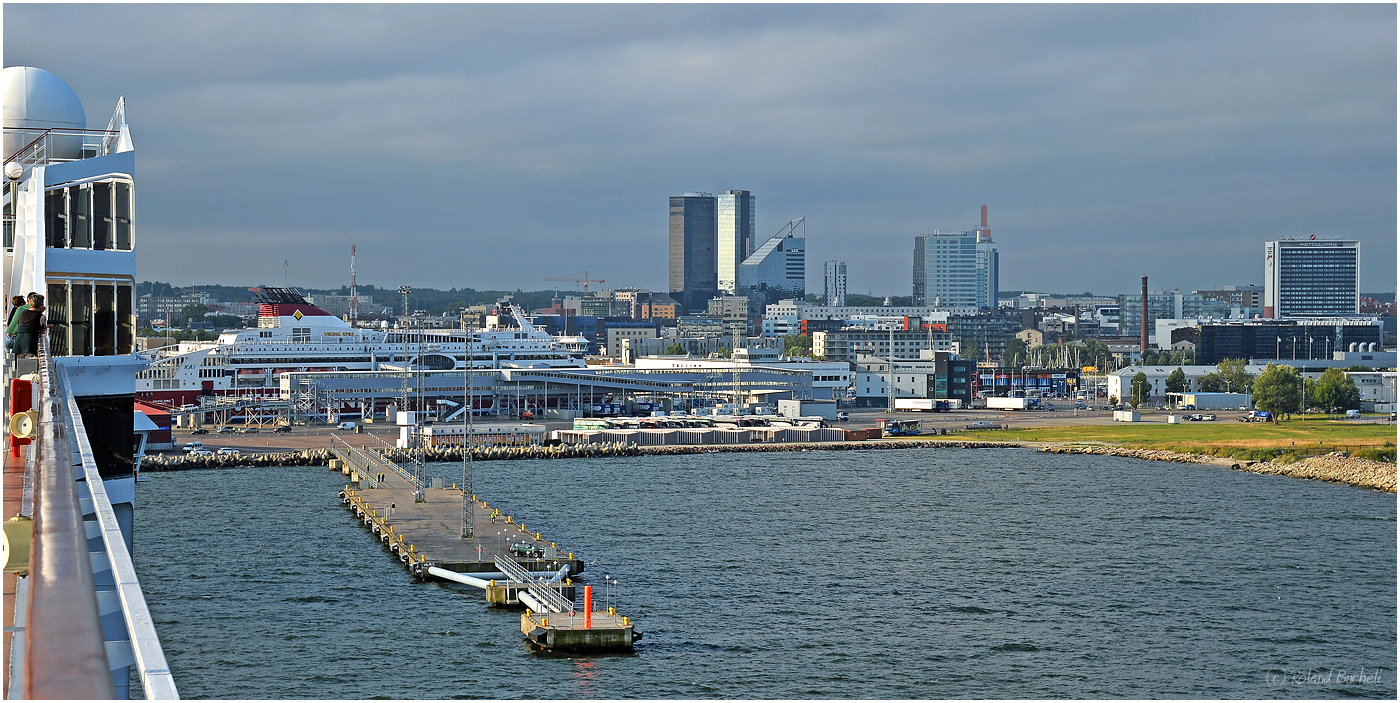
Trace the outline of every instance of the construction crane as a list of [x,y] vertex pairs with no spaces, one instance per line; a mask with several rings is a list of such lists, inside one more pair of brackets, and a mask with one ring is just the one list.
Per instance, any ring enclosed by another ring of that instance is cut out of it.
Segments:
[[559,281],[582,282],[584,286],[583,290],[585,298],[588,294],[588,283],[604,283],[605,279],[591,279],[587,271],[585,271],[582,278],[576,277],[557,277],[543,279],[549,281]]

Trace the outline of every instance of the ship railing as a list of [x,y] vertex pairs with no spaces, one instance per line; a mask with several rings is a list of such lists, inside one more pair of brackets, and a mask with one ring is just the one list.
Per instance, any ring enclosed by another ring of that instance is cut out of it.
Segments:
[[[54,128],[48,129],[31,129],[7,127],[4,131],[8,134],[18,134],[22,137],[33,137],[26,145],[4,160],[5,164],[18,163],[27,170],[34,166],[91,158],[111,154],[118,141],[120,130],[99,130]],[[55,152],[59,150],[72,153],[74,143],[79,144],[76,157],[59,157]]]
[[[23,698],[102,699],[127,697],[130,666],[136,668],[147,700],[180,698],[143,595],[125,539],[100,474],[65,369],[52,363],[46,339],[41,336],[37,386],[39,422],[27,484],[32,486],[33,539],[28,576],[20,581],[16,596],[15,661],[11,666],[10,699],[19,690]],[[98,549],[90,549],[89,535],[100,536]]]

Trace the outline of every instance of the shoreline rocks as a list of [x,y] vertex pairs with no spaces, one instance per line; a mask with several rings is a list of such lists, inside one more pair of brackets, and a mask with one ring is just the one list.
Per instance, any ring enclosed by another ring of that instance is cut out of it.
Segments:
[[[651,446],[615,443],[595,443],[571,445],[477,447],[473,453],[473,461],[585,458],[638,456],[670,456],[711,453],[833,451],[940,448],[978,449],[983,448],[1013,448],[1023,446],[1015,443],[973,440],[899,440],[853,442],[714,445],[671,445]],[[308,449],[297,451],[263,454],[200,456],[161,454],[147,456],[142,463],[142,472],[155,472],[245,466],[274,466],[326,465],[336,455],[328,449]],[[462,461],[461,447],[426,448],[424,460],[428,462]],[[389,461],[403,462],[408,460],[407,452],[399,449],[380,449],[379,454]]]
[[1325,455],[1310,457],[1288,463],[1261,462],[1246,464],[1233,464],[1231,468],[1255,473],[1277,475],[1338,483],[1393,493],[1397,493],[1397,465],[1354,457],[1338,452],[1334,452]]
[[1339,452],[1303,459],[1288,463],[1260,462],[1237,462],[1208,455],[1179,453],[1163,450],[1138,449],[1098,445],[1086,446],[1064,445],[1049,445],[1038,450],[1045,453],[1106,455],[1154,461],[1227,465],[1232,469],[1255,473],[1330,482],[1393,493],[1397,493],[1397,466],[1393,464],[1352,457]]

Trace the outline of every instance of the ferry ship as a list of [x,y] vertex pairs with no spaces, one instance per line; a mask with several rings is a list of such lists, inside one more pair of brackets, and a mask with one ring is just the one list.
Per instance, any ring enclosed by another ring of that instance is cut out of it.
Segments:
[[183,343],[150,351],[151,365],[136,376],[136,395],[141,401],[176,407],[200,403],[200,396],[234,396],[251,399],[275,399],[280,395],[279,375],[288,371],[401,371],[406,368],[432,370],[526,368],[583,368],[589,341],[583,337],[555,337],[531,324],[514,304],[503,301],[491,312],[484,329],[474,331],[441,329],[378,329],[355,327],[309,303],[292,288],[262,288],[257,294],[259,309],[257,327],[224,333],[216,341]]

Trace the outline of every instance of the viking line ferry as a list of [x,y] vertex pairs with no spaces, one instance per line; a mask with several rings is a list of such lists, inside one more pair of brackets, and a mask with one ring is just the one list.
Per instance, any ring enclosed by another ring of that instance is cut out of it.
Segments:
[[200,397],[232,395],[250,399],[275,399],[280,395],[279,375],[286,372],[311,371],[370,371],[411,369],[446,370],[473,368],[584,368],[588,339],[581,337],[555,337],[535,327],[510,302],[499,303],[482,330],[416,329],[375,329],[355,327],[307,302],[295,289],[265,288],[258,293],[259,313],[257,327],[224,333],[216,341],[182,343],[152,351],[152,364],[136,376],[136,395],[140,400],[175,407],[200,403]]

